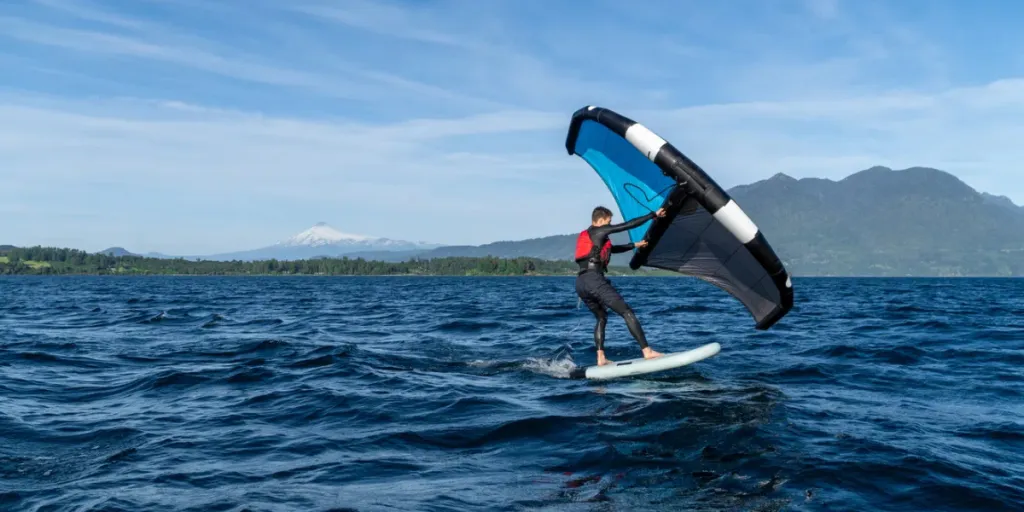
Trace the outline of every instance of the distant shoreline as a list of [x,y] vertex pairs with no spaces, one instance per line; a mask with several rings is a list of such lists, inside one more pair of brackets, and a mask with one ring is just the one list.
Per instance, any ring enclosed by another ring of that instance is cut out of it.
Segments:
[[[579,266],[571,260],[548,260],[526,257],[505,258],[493,257],[447,257],[393,262],[344,257],[291,260],[226,261],[170,259],[126,255],[116,256],[64,248],[32,247],[0,250],[0,275],[91,276],[265,277],[282,276],[343,277],[575,277]],[[849,274],[803,273],[790,271],[793,278],[890,279],[899,278],[922,279],[1010,279],[1024,277],[1019,275],[978,274],[945,275],[936,273],[904,274]],[[613,278],[688,277],[679,273],[646,267],[635,271],[625,266],[617,265],[609,268],[608,276]],[[958,269],[942,269],[951,274],[956,273]]]
[[[178,277],[213,278],[221,277],[240,278],[259,277],[282,278],[464,278],[468,279],[479,278],[559,278],[574,279],[577,274],[533,274],[511,275],[495,274],[491,275],[437,274],[168,274],[114,273],[65,273],[61,274],[24,273],[20,274],[0,274],[0,279],[27,277],[69,278],[80,277],[143,278]],[[882,275],[793,275],[792,279],[830,279],[869,280],[913,279],[934,280],[969,280],[973,279],[1000,280],[1024,279],[1024,276],[975,275],[955,276],[923,275],[894,276]],[[694,275],[674,274],[606,274],[611,279],[645,279],[654,278],[677,279],[697,279]]]
[[[7,277],[319,277],[342,278],[362,278],[369,277],[378,278],[401,277],[449,277],[472,278],[515,278],[558,277],[575,278],[577,273],[567,274],[518,274],[514,275],[502,274],[351,274],[315,274],[293,273],[239,274],[197,274],[153,273],[149,274],[137,273],[22,273],[18,274],[0,274],[0,278]],[[652,277],[679,278],[692,277],[676,273],[655,274],[647,273],[625,274],[607,273],[608,278],[643,278]]]

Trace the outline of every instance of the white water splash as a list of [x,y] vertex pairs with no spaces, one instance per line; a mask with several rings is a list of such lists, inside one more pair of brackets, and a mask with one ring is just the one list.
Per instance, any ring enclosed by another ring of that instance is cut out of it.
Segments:
[[522,364],[522,368],[526,370],[558,378],[569,378],[571,371],[577,367],[570,356],[566,356],[558,359],[529,358]]

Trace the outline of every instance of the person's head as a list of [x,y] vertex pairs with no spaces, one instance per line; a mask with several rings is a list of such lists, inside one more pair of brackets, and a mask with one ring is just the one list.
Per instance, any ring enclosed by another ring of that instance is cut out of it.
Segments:
[[612,213],[609,209],[602,206],[598,206],[593,210],[592,215],[592,224],[595,226],[603,226],[611,223],[612,217]]

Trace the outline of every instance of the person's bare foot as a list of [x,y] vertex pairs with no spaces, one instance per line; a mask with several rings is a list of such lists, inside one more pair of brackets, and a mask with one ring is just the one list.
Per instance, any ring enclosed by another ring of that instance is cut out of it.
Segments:
[[609,360],[605,357],[605,355],[603,351],[602,351],[598,351],[597,360],[597,365],[599,366],[603,366],[613,362]]
[[645,359],[651,359],[663,356],[663,354],[655,351],[649,347],[643,349],[643,354]]

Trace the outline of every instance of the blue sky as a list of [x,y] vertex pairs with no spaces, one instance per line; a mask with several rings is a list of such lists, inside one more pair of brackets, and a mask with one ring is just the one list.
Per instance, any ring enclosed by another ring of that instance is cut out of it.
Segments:
[[612,205],[611,196],[583,160],[566,155],[563,143],[571,112],[589,104],[609,107],[643,123],[691,156],[726,188],[778,174],[839,179],[872,165],[937,167],[954,173],[974,188],[1024,201],[1024,36],[1012,22],[1024,16],[1024,4],[1011,2],[774,0],[690,1],[567,1],[159,0],[4,0],[0,10],[0,243],[57,245],[97,250],[117,244],[136,251],[200,254],[265,246],[323,220],[345,232],[444,243],[473,244],[577,231],[596,203]]

